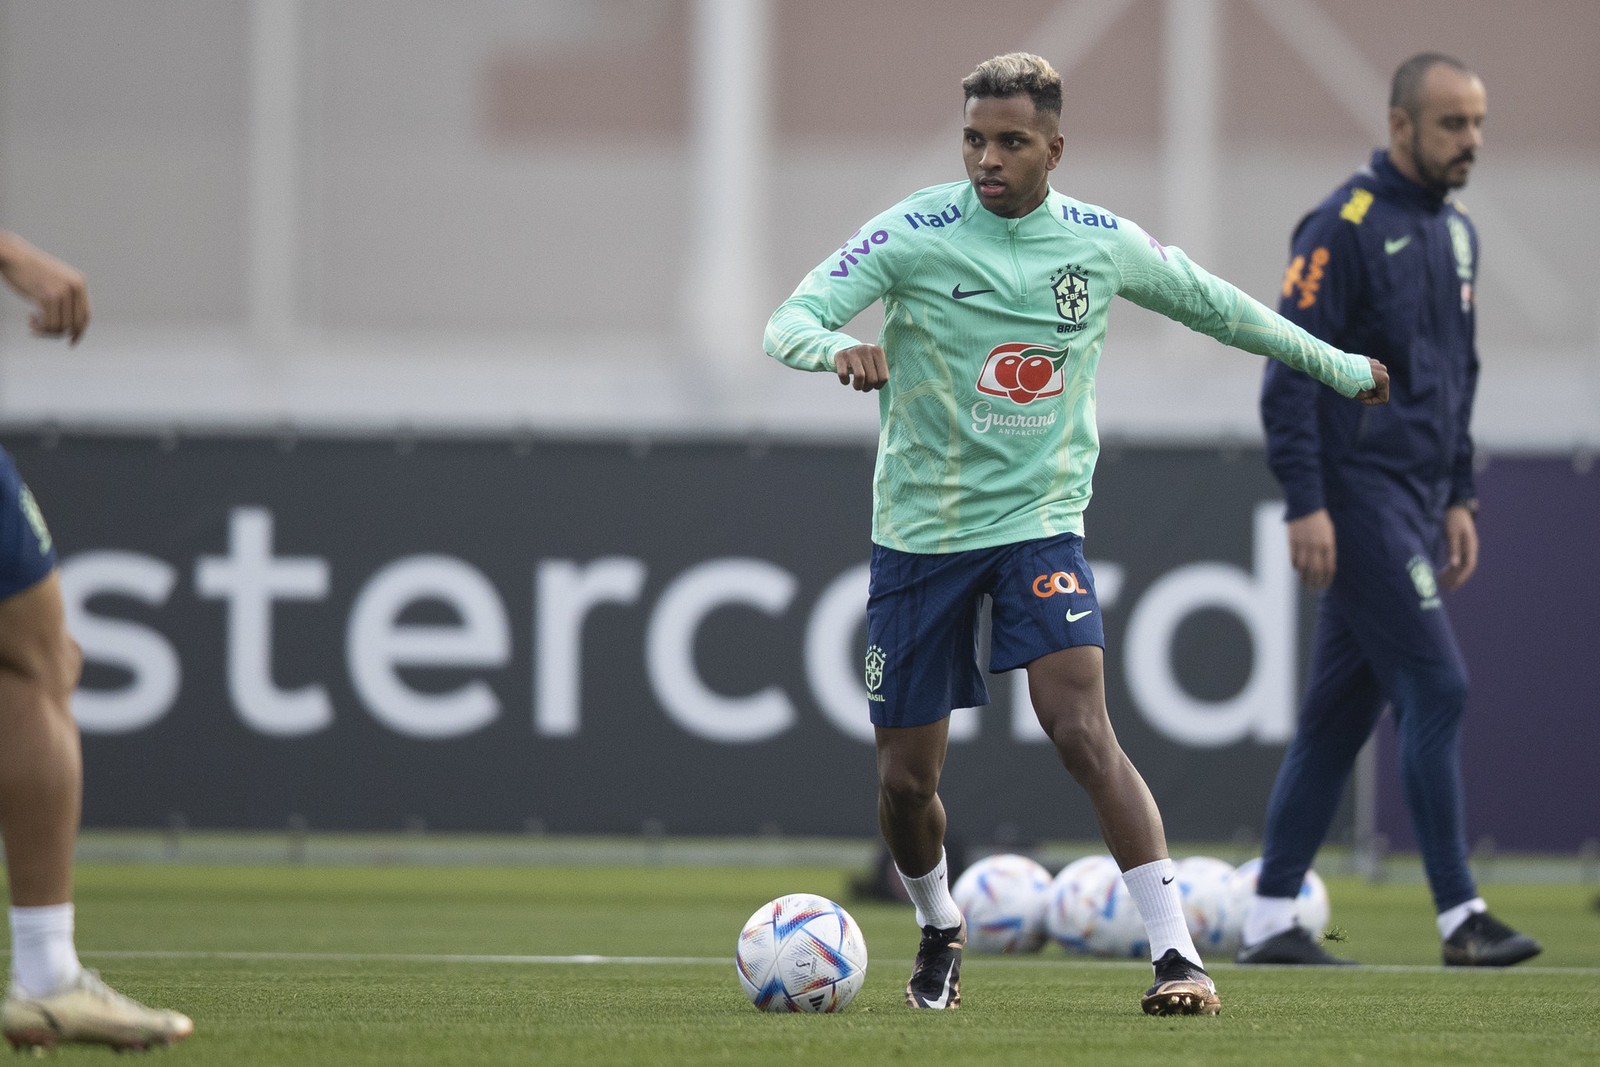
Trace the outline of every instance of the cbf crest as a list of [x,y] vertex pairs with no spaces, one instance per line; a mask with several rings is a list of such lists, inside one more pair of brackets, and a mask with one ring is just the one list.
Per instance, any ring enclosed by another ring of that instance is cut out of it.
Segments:
[[877,694],[881,688],[883,682],[886,657],[880,646],[873,645],[868,648],[865,658],[864,681],[870,694]]
[[1068,264],[1050,276],[1058,314],[1066,323],[1058,328],[1058,332],[1074,332],[1084,328],[1090,308],[1090,297],[1088,280],[1081,267]]
[[1435,609],[1441,606],[1435,574],[1430,561],[1421,555],[1416,555],[1407,563],[1407,569],[1419,599],[1419,606],[1424,610]]
[[1462,281],[1470,281],[1473,277],[1474,258],[1470,233],[1466,224],[1461,218],[1452,215],[1448,219],[1447,223],[1458,276]]

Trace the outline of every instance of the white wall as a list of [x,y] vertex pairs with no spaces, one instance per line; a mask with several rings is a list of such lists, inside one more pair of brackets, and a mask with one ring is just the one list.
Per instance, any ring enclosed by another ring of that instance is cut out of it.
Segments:
[[[81,267],[90,278],[96,323],[76,351],[27,338],[21,303],[0,298],[0,421],[24,422],[502,428],[637,432],[722,430],[858,436],[874,433],[875,403],[764,359],[758,339],[693,336],[682,305],[705,267],[694,227],[708,161],[692,155],[693,0],[0,0],[0,221]],[[980,21],[954,0],[857,5],[841,0],[771,0],[771,158],[747,318],[757,320],[866,217],[917,186],[961,177],[956,141],[960,78],[981,58],[1013,47],[1041,51],[1066,74],[1068,152],[1057,187],[1135,219],[1169,243],[1202,245],[1208,267],[1272,302],[1293,221],[1363,160],[1381,129],[1388,71],[1411,51],[1443,47],[1484,72],[1491,100],[1488,145],[1464,198],[1482,230],[1480,442],[1497,449],[1600,447],[1600,217],[1587,209],[1600,171],[1600,9],[1589,0],[1536,0],[1507,15],[1500,0],[1207,0],[1216,29],[1215,151],[1190,155],[1215,161],[1207,216],[1188,206],[1163,116],[1172,112],[1171,70],[1198,69],[1164,37],[1182,0],[995,0]],[[1256,439],[1256,360],[1183,335],[1129,305],[1118,312],[1101,373],[1101,428],[1110,436]],[[262,333],[263,292],[251,272],[264,235],[252,229],[252,57],[285,58],[260,38],[253,4],[290,6],[295,98],[287,196],[279,201],[293,278],[286,333]],[[750,363],[731,374],[724,352],[744,343]]]

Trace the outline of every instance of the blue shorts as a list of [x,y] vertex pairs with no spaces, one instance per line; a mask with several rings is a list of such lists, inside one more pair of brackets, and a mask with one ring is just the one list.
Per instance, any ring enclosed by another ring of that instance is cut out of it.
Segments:
[[865,671],[871,722],[880,727],[922,726],[946,718],[953,709],[986,705],[989,695],[978,663],[978,627],[984,595],[992,597],[990,671],[996,673],[1017,669],[1044,655],[1070,647],[1089,645],[1104,647],[1103,621],[1080,535],[1066,535],[977,550],[943,554],[913,554],[874,545],[871,557]]
[[31,493],[23,482],[11,456],[0,448],[0,599],[12,596],[38,583],[55,568],[57,559],[52,540],[40,511]]

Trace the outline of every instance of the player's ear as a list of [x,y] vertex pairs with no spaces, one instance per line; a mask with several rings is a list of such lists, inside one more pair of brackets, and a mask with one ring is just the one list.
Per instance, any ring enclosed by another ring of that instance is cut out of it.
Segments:
[[1047,170],[1054,170],[1061,160],[1064,152],[1064,136],[1058,132],[1049,142],[1047,160]]
[[1410,115],[1403,107],[1391,107],[1388,113],[1388,126],[1391,143],[1409,141],[1412,131],[1412,119]]

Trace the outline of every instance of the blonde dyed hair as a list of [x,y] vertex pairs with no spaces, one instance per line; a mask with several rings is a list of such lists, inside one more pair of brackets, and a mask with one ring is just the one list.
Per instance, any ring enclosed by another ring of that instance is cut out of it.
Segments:
[[997,56],[981,64],[961,82],[966,98],[1001,98],[1024,95],[1031,98],[1037,111],[1059,117],[1062,109],[1062,85],[1060,76],[1046,59],[1030,53],[1016,52]]

